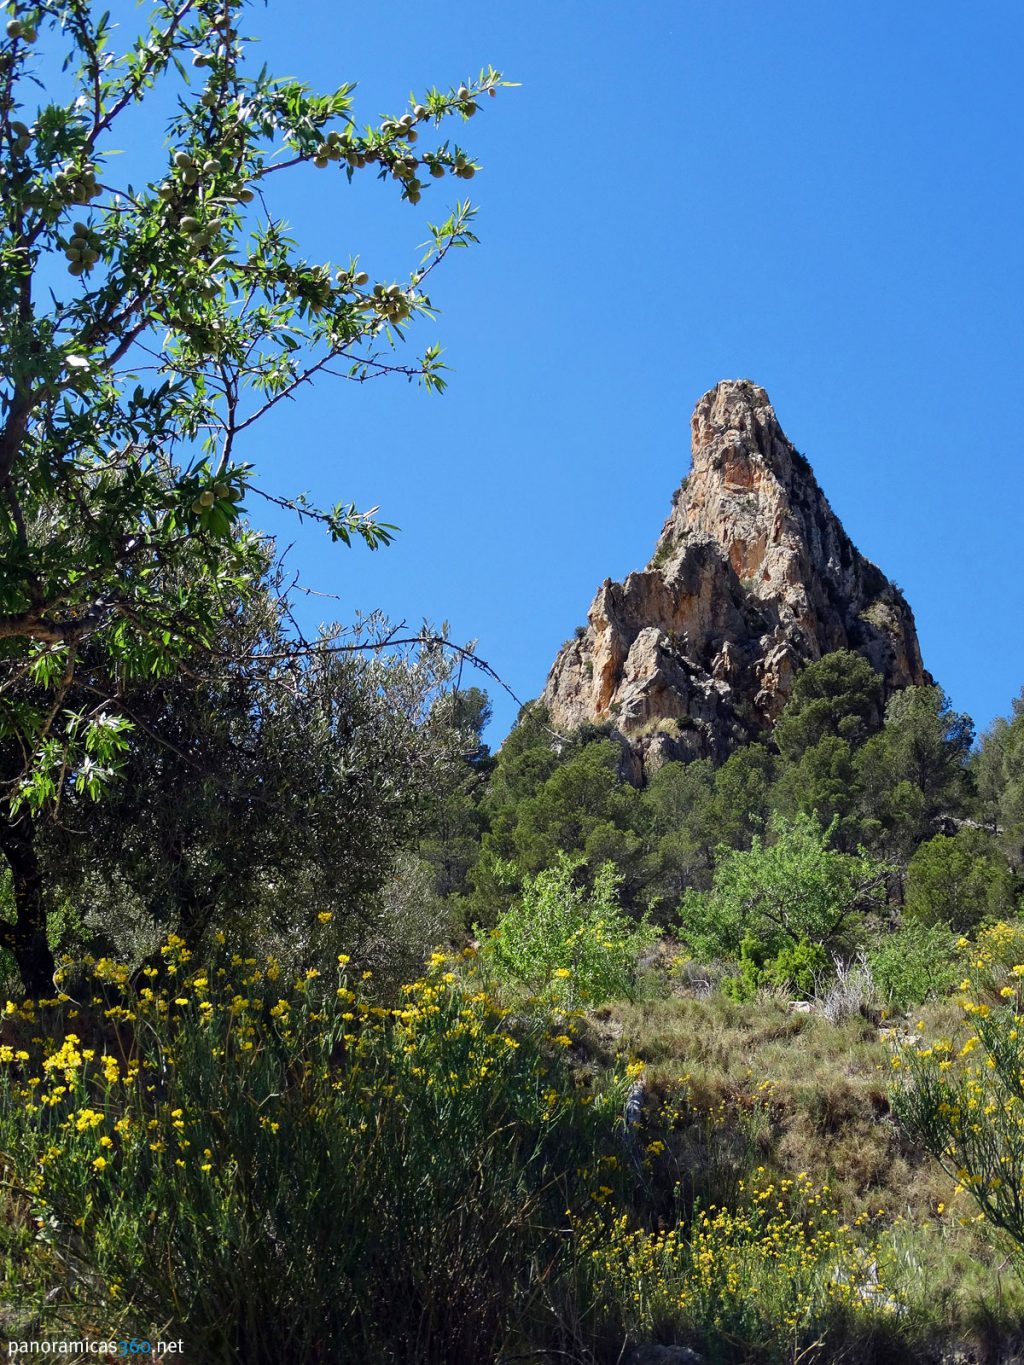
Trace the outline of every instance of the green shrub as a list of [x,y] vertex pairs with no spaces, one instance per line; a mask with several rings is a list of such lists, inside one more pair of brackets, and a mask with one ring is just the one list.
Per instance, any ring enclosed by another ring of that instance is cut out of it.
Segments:
[[994,836],[984,830],[965,827],[951,837],[939,835],[920,845],[910,859],[907,870],[905,914],[928,924],[942,923],[959,932],[970,931],[986,918],[995,919],[1012,915],[1017,891],[1016,879]]
[[774,987],[798,992],[802,997],[810,996],[829,964],[824,949],[818,944],[811,944],[805,940],[785,945],[773,956],[769,957],[755,938],[748,936],[742,940],[738,962],[738,974],[723,982],[723,989],[729,997],[739,1002],[752,1001],[760,989]]
[[708,958],[737,956],[745,937],[755,940],[767,958],[803,942],[829,947],[857,937],[853,915],[880,881],[882,869],[865,855],[856,857],[833,851],[829,846],[835,825],[823,831],[815,818],[803,814],[790,821],[776,817],[771,824],[772,841],[767,843],[756,835],[748,852],[720,848],[711,892],[686,891],[681,908],[681,932],[698,954]]
[[20,1191],[0,1229],[8,1255],[4,1302],[36,1305],[40,1322],[105,1326],[125,1325],[135,1336],[171,1323],[205,1365],[367,1361],[405,1365],[469,1365],[495,1356],[531,1300],[538,1262],[550,1255],[567,1208],[588,1209],[622,1098],[614,1088],[595,1093],[570,1073],[562,1022],[518,1007],[514,1021],[472,975],[460,985],[456,965],[437,954],[427,977],[407,987],[397,1008],[375,1005],[343,974],[329,984],[312,972],[288,985],[273,962],[258,967],[253,959],[196,967],[180,940],[172,940],[144,986],[133,992],[124,969],[99,963],[94,1008],[9,1006],[5,1030],[25,1037],[0,1051],[0,1137],[9,1185]]
[[938,998],[948,994],[957,979],[956,940],[954,935],[944,924],[929,925],[909,919],[899,929],[877,941],[868,953],[868,960],[875,983],[884,1000],[898,1010],[907,1010],[931,998]]
[[486,945],[486,957],[499,978],[551,996],[571,1008],[598,1004],[614,998],[633,998],[637,990],[639,957],[656,939],[656,932],[646,920],[636,921],[621,910],[617,896],[620,880],[611,863],[605,863],[596,875],[592,889],[578,883],[577,872],[584,860],[561,853],[555,866],[525,880],[521,895],[499,920]]
[[980,934],[969,955],[969,967],[961,1002],[965,1024],[959,1035],[922,1041],[918,1046],[904,1048],[892,1061],[901,1082],[895,1089],[893,1106],[903,1121],[976,1203],[987,1222],[1009,1236],[1016,1249],[1016,1268],[1024,1276],[1024,974],[1024,925],[1001,922]]

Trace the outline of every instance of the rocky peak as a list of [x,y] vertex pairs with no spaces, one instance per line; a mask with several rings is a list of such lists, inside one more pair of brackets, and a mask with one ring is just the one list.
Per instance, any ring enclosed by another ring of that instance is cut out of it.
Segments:
[[605,580],[591,606],[586,631],[562,647],[542,695],[555,727],[569,730],[586,721],[607,721],[628,743],[637,774],[667,758],[725,757],[732,748],[770,729],[785,703],[799,668],[831,651],[846,648],[862,653],[883,676],[888,691],[926,681],[912,614],[899,589],[856,550],[831,509],[808,464],[785,437],[764,389],[744,381],[723,381],[699,400],[692,418],[692,467],[677,493],[649,565],[620,583]]

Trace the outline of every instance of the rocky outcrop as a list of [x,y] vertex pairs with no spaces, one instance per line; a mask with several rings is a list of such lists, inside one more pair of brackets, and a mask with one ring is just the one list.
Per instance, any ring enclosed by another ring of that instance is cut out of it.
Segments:
[[887,691],[926,682],[912,613],[900,590],[856,550],[831,509],[808,464],[783,434],[765,390],[748,381],[723,381],[698,402],[692,418],[692,468],[678,491],[649,565],[620,583],[605,580],[590,609],[587,628],[562,648],[552,668],[542,698],[555,728],[568,731],[585,722],[606,722],[628,742],[634,767],[649,770],[667,758],[725,757],[731,749],[764,733],[775,723],[801,667],[835,649],[851,649],[865,656],[884,678]]

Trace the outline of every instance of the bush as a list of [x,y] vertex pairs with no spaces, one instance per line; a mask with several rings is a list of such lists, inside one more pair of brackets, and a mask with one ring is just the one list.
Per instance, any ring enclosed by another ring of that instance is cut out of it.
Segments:
[[802,940],[783,946],[774,956],[768,957],[763,948],[751,935],[742,940],[738,963],[739,973],[724,982],[723,989],[730,998],[740,1002],[753,1000],[760,989],[774,987],[797,992],[803,997],[809,996],[826,967],[827,959],[822,946]]
[[493,1358],[530,1301],[538,1259],[550,1254],[567,1208],[587,1208],[622,1095],[577,1084],[566,1063],[568,1037],[551,1017],[518,1010],[514,1021],[474,977],[460,985],[455,965],[437,954],[426,977],[408,986],[397,1009],[374,1005],[344,973],[329,984],[312,971],[288,985],[275,964],[238,959],[196,968],[180,939],[172,939],[136,993],[124,969],[102,961],[85,987],[96,1003],[84,1013],[67,1000],[42,1007],[9,1005],[0,1060],[0,1139],[10,1182],[20,1191],[0,1230],[8,1245],[6,1302],[37,1305],[41,1322],[91,1324],[130,1325],[129,1336],[173,1322],[196,1358],[212,1365],[373,1360],[401,1365],[458,1365]]
[[746,1191],[746,1207],[697,1209],[689,1225],[674,1225],[660,1231],[630,1230],[626,1217],[614,1219],[609,1227],[595,1220],[580,1232],[580,1258],[589,1282],[579,1296],[596,1307],[604,1331],[610,1339],[690,1341],[717,1361],[787,1363],[810,1358],[835,1359],[823,1349],[831,1335],[846,1335],[856,1323],[863,1330],[873,1322],[892,1318],[901,1308],[880,1249],[840,1222],[826,1195],[814,1191],[807,1180],[772,1183],[762,1171],[753,1187]]
[[633,998],[637,990],[639,957],[656,939],[656,932],[646,920],[634,921],[620,909],[617,896],[620,879],[611,863],[604,864],[597,874],[592,890],[577,884],[576,875],[583,859],[560,854],[555,867],[525,879],[521,896],[500,919],[487,944],[486,956],[499,978],[551,995],[571,1008],[598,1004],[613,998]]
[[905,914],[928,924],[942,923],[959,932],[972,931],[984,918],[997,919],[1013,913],[1016,888],[1016,879],[994,836],[983,830],[965,827],[951,837],[939,835],[920,845],[911,858],[907,868]]
[[698,953],[709,958],[739,955],[744,937],[753,939],[767,958],[805,942],[827,947],[851,937],[852,916],[870,889],[880,883],[882,870],[865,856],[853,857],[829,849],[832,829],[824,831],[812,816],[798,816],[792,822],[777,818],[772,823],[773,841],[766,844],[756,835],[749,851],[720,850],[711,892],[687,891],[681,911],[682,934]]
[[832,974],[815,982],[814,1007],[830,1024],[837,1025],[856,1016],[870,1017],[875,1009],[877,998],[877,987],[871,967],[866,955],[862,951],[855,960],[846,962],[839,958],[834,959]]
[[868,954],[869,965],[876,985],[884,1001],[897,1010],[906,1010],[923,1003],[929,998],[939,998],[949,993],[957,979],[956,938],[944,924],[929,925],[912,920],[904,922],[900,929],[877,941]]
[[970,1195],[990,1224],[1006,1233],[1016,1246],[1018,1271],[1024,1273],[1024,1093],[1024,925],[999,923],[981,934],[970,953],[970,966],[961,1001],[964,1020],[963,1036],[942,1038],[903,1050],[893,1058],[893,1066],[904,1079],[894,1093],[894,1107],[907,1126]]

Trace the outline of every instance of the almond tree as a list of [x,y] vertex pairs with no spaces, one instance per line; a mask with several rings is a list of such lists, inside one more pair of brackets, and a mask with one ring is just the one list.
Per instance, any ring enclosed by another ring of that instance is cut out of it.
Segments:
[[[393,354],[411,321],[431,311],[428,277],[452,249],[472,242],[472,207],[464,201],[431,233],[428,253],[403,281],[373,280],[356,255],[337,262],[307,260],[275,207],[295,174],[371,174],[392,181],[402,201],[417,204],[432,178],[471,179],[479,168],[466,151],[438,131],[447,118],[468,119],[503,83],[495,70],[446,91],[433,89],[398,115],[362,129],[354,122],[352,85],[322,94],[260,68],[249,60],[244,0],[180,0],[147,4],[148,18],[135,40],[118,48],[109,18],[85,0],[15,1],[0,46],[0,824],[0,845],[11,869],[17,921],[0,923],[0,943],[14,953],[26,990],[39,994],[53,981],[32,823],[70,786],[97,798],[116,771],[130,722],[118,709],[118,691],[134,678],[172,673],[197,651],[216,651],[219,622],[263,571],[258,539],[240,519],[257,494],[318,520],[335,541],[386,545],[394,529],[344,501],[326,509],[261,488],[260,474],[245,458],[245,435],[274,407],[323,374],[401,375],[439,391],[445,376],[437,346],[412,362]],[[137,184],[120,178],[112,155],[140,104],[174,101],[167,146],[152,148],[151,171]],[[82,655],[105,659],[106,683],[75,686]]]

